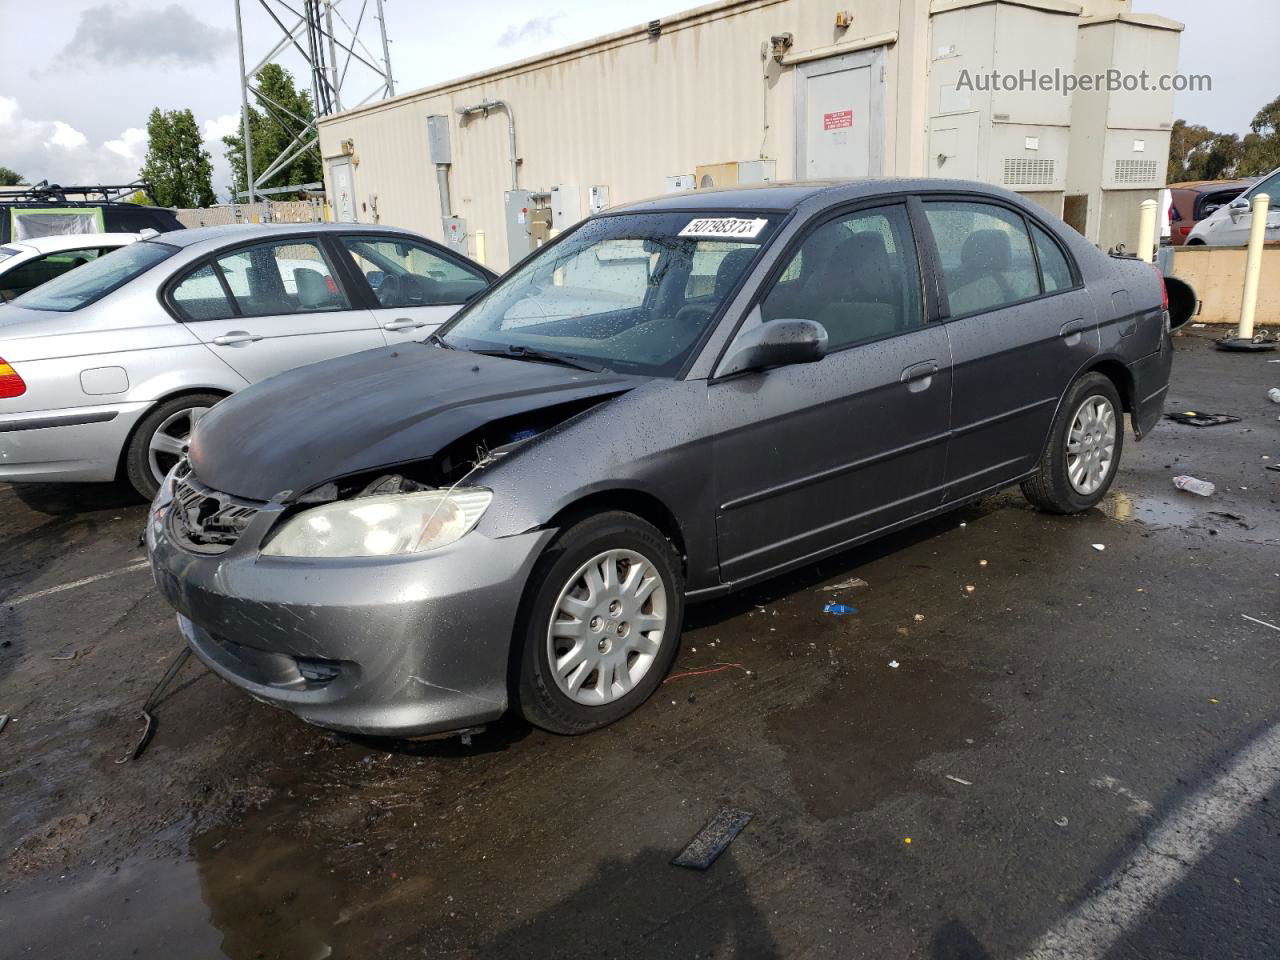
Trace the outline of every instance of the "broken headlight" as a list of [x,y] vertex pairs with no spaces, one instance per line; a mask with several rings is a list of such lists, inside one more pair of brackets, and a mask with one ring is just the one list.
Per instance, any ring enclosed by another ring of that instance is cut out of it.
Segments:
[[441,547],[454,542],[470,531],[479,521],[492,499],[492,492],[480,487],[358,497],[310,508],[289,519],[263,547],[262,555],[285,557],[366,557],[414,554]]

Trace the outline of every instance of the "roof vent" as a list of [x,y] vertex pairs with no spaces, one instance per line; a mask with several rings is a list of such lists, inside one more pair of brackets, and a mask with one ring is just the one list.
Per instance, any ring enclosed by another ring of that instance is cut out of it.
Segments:
[[656,39],[661,35],[662,29],[661,19],[655,19],[647,23],[647,31],[649,39]]

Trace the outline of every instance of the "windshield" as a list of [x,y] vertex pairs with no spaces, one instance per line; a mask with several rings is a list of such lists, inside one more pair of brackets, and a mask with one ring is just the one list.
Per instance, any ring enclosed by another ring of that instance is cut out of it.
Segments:
[[579,359],[613,370],[661,376],[675,375],[781,221],[781,215],[736,211],[730,214],[668,213],[605,216],[587,223],[506,276],[440,332],[447,346],[478,351],[527,351]]
[[177,252],[177,248],[171,245],[147,241],[142,241],[115,250],[45,283],[13,300],[13,304],[32,309],[64,312],[77,310],[101,298]]

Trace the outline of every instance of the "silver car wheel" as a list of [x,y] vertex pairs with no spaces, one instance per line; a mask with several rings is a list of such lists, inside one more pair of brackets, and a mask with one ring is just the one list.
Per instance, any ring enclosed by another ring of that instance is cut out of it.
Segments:
[[1097,491],[1108,477],[1113,462],[1116,438],[1116,416],[1114,407],[1107,398],[1095,395],[1086,398],[1075,413],[1067,439],[1067,472],[1070,483],[1078,493],[1088,496]]
[[196,424],[210,408],[202,406],[180,409],[161,422],[150,439],[148,453],[148,462],[152,473],[158,483],[162,482],[168,473],[184,455],[191,432]]
[[666,588],[655,564],[633,550],[617,549],[598,554],[579,568],[560,591],[548,626],[546,647],[552,674],[560,691],[577,703],[590,706],[604,706],[627,694],[648,673],[660,649],[667,627],[668,610]]

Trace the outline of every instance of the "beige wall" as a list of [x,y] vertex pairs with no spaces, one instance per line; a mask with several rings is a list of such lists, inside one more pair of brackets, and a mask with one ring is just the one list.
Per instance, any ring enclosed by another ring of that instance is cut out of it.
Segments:
[[[493,72],[420,91],[326,120],[320,125],[321,150],[327,159],[339,154],[342,139],[354,141],[354,194],[360,221],[373,221],[375,197],[381,221],[441,237],[435,170],[427,154],[425,117],[439,113],[451,119],[453,213],[466,219],[469,232],[484,229],[490,265],[507,266],[503,194],[510,186],[506,115],[498,110],[460,125],[455,109],[488,98],[509,101],[515,112],[522,189],[546,190],[561,183],[577,186],[584,215],[589,185],[608,185],[613,205],[663,193],[665,176],[692,173],[698,164],[776,158],[778,179],[794,177],[793,60],[815,50],[839,55],[871,37],[885,46],[884,174],[923,173],[925,117],[918,89],[926,66],[916,61],[927,45],[927,0],[842,0],[730,0],[668,19],[655,41],[642,28]],[[794,34],[787,67],[769,62],[767,95],[760,46],[774,34]],[[834,27],[834,14],[840,8],[853,12],[853,26],[844,31]],[[766,96],[769,130],[763,129]]]
[[[1176,248],[1173,274],[1191,284],[1202,303],[1202,313],[1194,320],[1211,324],[1238,324],[1247,251],[1245,247],[1229,247],[1183,246]],[[1273,245],[1264,249],[1256,320],[1257,324],[1280,325],[1280,245]]]

